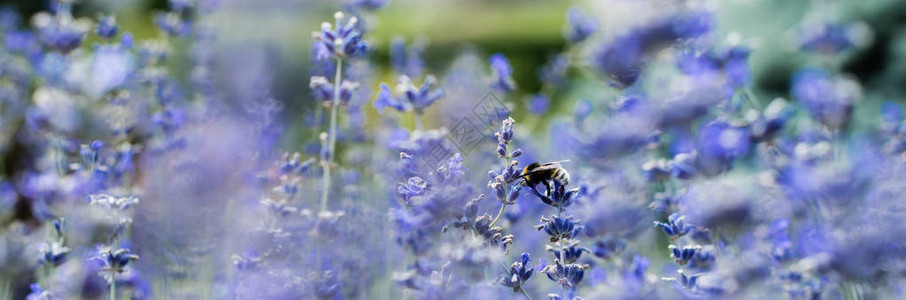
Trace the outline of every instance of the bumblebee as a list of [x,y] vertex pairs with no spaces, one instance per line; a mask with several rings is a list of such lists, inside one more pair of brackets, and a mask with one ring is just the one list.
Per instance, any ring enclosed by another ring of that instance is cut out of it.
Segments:
[[[540,183],[550,180],[558,181],[563,187],[569,184],[570,176],[566,169],[559,164],[570,160],[562,160],[560,161],[550,162],[542,164],[534,162],[525,167],[520,177],[523,178],[523,184],[528,187],[533,188]],[[547,188],[550,189],[549,185]]]

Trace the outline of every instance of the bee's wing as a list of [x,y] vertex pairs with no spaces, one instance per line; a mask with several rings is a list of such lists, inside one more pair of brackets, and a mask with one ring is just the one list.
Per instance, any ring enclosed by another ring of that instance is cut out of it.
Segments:
[[544,171],[548,171],[554,169],[560,168],[562,167],[558,164],[554,163],[546,163],[530,171],[522,173],[519,177],[523,177],[542,172]]
[[564,160],[562,160],[550,162],[544,164],[541,166],[548,165],[559,165],[560,163],[569,162],[571,161],[568,159]]

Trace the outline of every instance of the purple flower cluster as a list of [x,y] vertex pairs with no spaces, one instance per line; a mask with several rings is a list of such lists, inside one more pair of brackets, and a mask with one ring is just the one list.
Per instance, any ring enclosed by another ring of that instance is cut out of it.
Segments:
[[[809,12],[789,22],[766,20],[763,29],[736,28],[739,11],[772,4],[608,0],[556,12],[556,29],[536,31],[555,45],[536,52],[532,43],[477,41],[481,47],[450,47],[460,33],[433,40],[392,32],[402,11],[408,15],[403,25],[419,24],[421,5],[380,0],[348,0],[341,4],[269,1],[168,0],[164,9],[146,15],[154,31],[136,26],[133,15],[95,13],[108,5],[52,0],[43,11],[26,18],[8,7],[0,11],[0,299],[566,299],[903,299],[906,177],[906,124],[897,83],[901,38],[875,20],[835,14],[851,4],[832,2],[802,4]],[[335,12],[331,23],[299,22],[315,31],[300,44],[284,36],[285,17],[298,8],[306,18],[322,20],[327,7]],[[258,16],[250,10],[269,8],[264,22],[252,22],[235,16]],[[464,24],[466,35],[494,27]],[[531,66],[540,52],[548,61]],[[452,64],[434,61],[454,54]],[[451,12],[470,5],[449,3]]]

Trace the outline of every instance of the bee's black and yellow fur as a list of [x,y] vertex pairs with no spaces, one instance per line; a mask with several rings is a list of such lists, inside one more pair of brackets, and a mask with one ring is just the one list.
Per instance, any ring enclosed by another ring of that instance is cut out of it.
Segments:
[[556,162],[550,162],[542,164],[534,162],[525,167],[520,177],[522,177],[524,185],[533,189],[538,184],[549,180],[553,180],[557,181],[564,186],[568,185],[570,178],[569,174],[559,163],[565,161],[558,161]]

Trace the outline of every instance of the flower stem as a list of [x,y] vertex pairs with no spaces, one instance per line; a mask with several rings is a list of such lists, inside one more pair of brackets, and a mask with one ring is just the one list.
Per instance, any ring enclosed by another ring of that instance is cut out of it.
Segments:
[[[509,193],[506,181],[504,179],[503,184],[504,196],[503,203],[496,217],[489,226],[489,228],[494,226],[498,222],[507,206],[507,198]],[[506,173],[508,168],[510,164],[511,158],[507,149],[503,171],[501,172]],[[508,145],[505,145],[505,148],[508,148]]]
[[54,145],[55,151],[54,155],[55,157],[54,161],[57,172],[57,174],[61,176],[64,175],[64,164],[63,160],[65,159],[64,154],[62,147],[62,138],[58,135],[55,134],[53,138],[54,140]]
[[423,127],[420,113],[416,112],[413,112],[414,120],[416,126],[416,130],[420,132],[423,131]]
[[111,282],[109,295],[109,299],[112,300],[116,300],[116,273],[112,271],[111,274]]
[[336,67],[333,98],[331,108],[330,122],[328,136],[328,153],[327,162],[323,164],[324,172],[322,182],[322,195],[320,211],[325,211],[327,208],[327,200],[329,195],[330,183],[331,179],[330,174],[331,164],[335,155],[335,148],[337,132],[337,116],[340,103],[340,81],[342,77],[342,58],[337,58]]
[[519,290],[521,294],[525,296],[528,300],[532,300],[532,299],[524,290],[524,288],[521,288],[521,286]]
[[507,204],[508,203],[504,202],[501,207],[498,213],[495,218],[489,226],[490,227],[492,227],[498,222],[502,215],[504,211],[507,206]]

